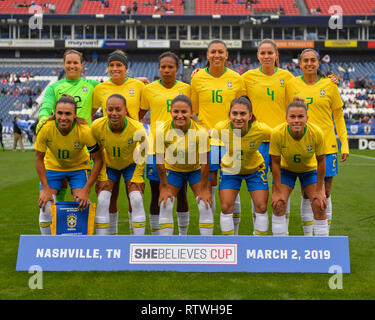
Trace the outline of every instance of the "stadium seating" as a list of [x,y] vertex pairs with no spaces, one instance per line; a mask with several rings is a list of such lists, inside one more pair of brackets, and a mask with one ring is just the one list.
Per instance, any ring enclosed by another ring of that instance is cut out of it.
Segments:
[[[88,0],[84,0],[84,1],[80,10],[80,14],[121,14],[121,5],[125,5],[127,9],[128,7],[132,8],[131,13],[134,14],[133,9],[133,4],[134,0],[109,0],[109,7],[103,7],[101,1]],[[173,8],[173,12],[169,10],[170,11],[166,11],[156,10],[154,4],[154,0],[150,1],[150,5],[143,5],[149,2],[148,0],[137,0],[137,13],[135,14],[141,15],[164,14],[169,14],[184,15],[184,7],[185,6],[181,5],[182,0],[171,0],[168,5],[166,0],[164,6],[169,9]]]
[[[32,0],[34,1],[29,0],[25,1],[21,0],[5,0],[0,2],[0,13],[17,14],[24,14],[29,13],[29,7],[15,7],[15,2],[19,5],[25,3],[29,6],[33,1],[36,5],[40,5],[43,3],[49,2],[50,4],[55,3],[56,7],[56,14],[65,14],[69,13],[69,11],[74,1],[75,0],[66,0],[62,1],[54,0],[49,1],[37,0]],[[49,8],[43,8],[43,13],[49,13]]]
[[[196,15],[210,15],[214,14],[227,15],[251,15],[251,9],[246,6],[246,0],[226,0],[224,4],[222,0],[195,0]],[[281,5],[282,6],[286,15],[299,15],[298,9],[293,7],[296,1],[292,0],[287,0],[283,1],[277,0],[259,0],[258,3],[252,5],[255,14],[268,13],[277,13]]]
[[319,14],[325,15],[329,14],[328,11],[330,7],[334,5],[341,6],[343,10],[343,15],[367,14],[374,14],[375,4],[375,0],[347,1],[349,0],[305,0],[307,6],[309,10],[314,9],[320,8],[321,13]]

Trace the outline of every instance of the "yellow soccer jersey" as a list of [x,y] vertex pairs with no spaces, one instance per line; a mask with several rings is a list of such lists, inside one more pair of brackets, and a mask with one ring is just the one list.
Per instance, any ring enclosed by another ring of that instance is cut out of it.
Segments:
[[221,160],[221,167],[223,171],[233,174],[238,174],[242,175],[254,173],[264,162],[263,158],[258,149],[261,143],[265,140],[269,140],[272,129],[266,124],[256,121],[250,124],[248,132],[242,137],[236,135],[230,120],[226,120],[218,123],[215,128],[215,130],[226,149],[226,153]]
[[191,83],[191,98],[193,106],[193,110],[194,114],[198,114],[198,120],[200,120],[206,129],[213,129],[218,122],[228,119],[230,105],[233,99],[246,94],[244,83],[240,75],[228,68],[226,68],[223,74],[218,78],[213,77],[209,72],[207,67],[197,72],[193,77]]
[[284,122],[285,120],[285,92],[286,84],[290,79],[294,77],[290,72],[279,68],[277,68],[274,74],[270,76],[263,73],[260,68],[247,71],[242,76],[245,83],[247,95],[251,99],[254,115],[258,121],[265,123],[272,128]]
[[150,118],[151,122],[150,129],[153,139],[156,133],[156,122],[159,121],[161,122],[170,121],[171,119],[170,111],[171,103],[175,97],[182,94],[188,96],[190,99],[190,85],[179,81],[176,81],[174,86],[171,88],[167,88],[163,86],[160,80],[153,82],[145,87],[143,93],[141,103],[141,109],[146,110],[150,110]]
[[140,143],[145,143],[143,137],[147,137],[146,131],[141,123],[128,117],[125,118],[125,125],[124,130],[120,133],[113,133],[109,126],[108,120],[107,116],[94,121],[92,125],[92,131],[93,135],[101,147],[103,147],[105,156],[105,165],[116,170],[121,170],[136,162],[137,165],[144,166],[144,163],[140,164],[135,158],[135,155],[142,156],[138,153],[143,151],[142,148],[134,152],[134,150],[138,147]]
[[86,149],[86,146],[90,148],[96,145],[96,141],[93,136],[90,128],[86,125],[79,124],[75,121],[70,132],[65,136],[61,134],[57,126],[56,121],[50,120],[42,127],[37,136],[34,148],[36,150],[45,153],[44,163],[47,170],[62,171],[71,171],[85,169],[91,169],[89,155]]
[[189,172],[201,169],[199,158],[199,154],[207,154],[210,150],[209,137],[206,129],[199,125],[193,120],[191,120],[188,131],[184,135],[182,131],[175,129],[172,119],[170,122],[165,122],[163,126],[157,127],[156,132],[155,147],[156,153],[164,153],[165,157],[165,168],[171,170],[179,172]]
[[[337,85],[333,83],[329,78],[321,78],[313,85],[307,85],[304,81],[302,76],[290,80],[287,84],[286,95],[286,106],[293,101],[295,95],[304,99],[308,109],[309,124],[310,122],[320,127],[324,135],[325,141],[324,154],[330,154],[338,152],[338,147],[335,132],[333,118],[332,120],[333,111],[341,109],[343,105]],[[344,132],[344,138],[341,137],[342,141],[342,151],[346,150],[349,151],[348,144],[346,137],[346,127],[342,117],[342,121],[336,122],[336,128],[338,132]]]
[[136,79],[130,78],[126,78],[123,84],[117,85],[110,80],[104,82],[97,85],[94,90],[93,95],[93,109],[98,109],[102,107],[104,117],[106,114],[106,105],[108,97],[114,94],[120,94],[124,96],[126,100],[127,104],[127,109],[129,114],[132,119],[139,120],[139,113],[141,98],[143,91],[145,86],[144,83]]
[[284,123],[274,128],[271,135],[269,151],[269,155],[281,156],[281,168],[285,169],[292,172],[299,173],[308,172],[317,169],[317,165],[316,156],[324,155],[324,139],[322,130],[317,126],[311,123],[307,123],[305,127],[305,132],[303,136],[300,140],[296,140],[290,135],[289,126],[285,121]]

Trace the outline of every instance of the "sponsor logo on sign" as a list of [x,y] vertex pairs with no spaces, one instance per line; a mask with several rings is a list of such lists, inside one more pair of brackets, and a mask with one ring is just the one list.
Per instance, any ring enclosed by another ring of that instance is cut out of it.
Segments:
[[138,243],[130,243],[129,264],[190,264],[215,265],[220,264],[228,265],[237,264],[237,244],[208,244],[198,243],[188,244],[190,243],[182,244],[152,243],[148,244]]

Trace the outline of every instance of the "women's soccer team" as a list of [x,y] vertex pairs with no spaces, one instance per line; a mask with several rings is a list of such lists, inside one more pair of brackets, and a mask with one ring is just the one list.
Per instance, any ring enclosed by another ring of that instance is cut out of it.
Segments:
[[[304,236],[328,236],[332,218],[332,205],[331,194],[333,178],[338,172],[338,152],[341,151],[341,161],[346,161],[349,151],[341,100],[335,77],[324,77],[319,68],[319,54],[313,49],[304,49],[299,56],[299,66],[304,75],[297,77],[279,67],[279,54],[276,43],[270,39],[264,39],[258,46],[257,56],[261,66],[240,75],[226,67],[228,52],[225,41],[213,40],[207,47],[207,67],[194,72],[190,85],[176,79],[180,63],[178,56],[169,50],[158,56],[160,79],[148,84],[144,78],[136,79],[127,77],[128,59],[124,52],[117,50],[107,56],[109,80],[102,83],[86,81],[80,77],[83,65],[81,52],[69,49],[64,55],[63,66],[67,77],[50,86],[40,113],[36,144],[36,168],[40,181],[39,202],[39,222],[41,234],[51,234],[51,206],[54,201],[64,199],[64,190],[69,183],[74,200],[79,202],[79,210],[88,207],[90,190],[96,182],[97,205],[95,219],[96,235],[112,235],[118,233],[118,211],[119,183],[123,175],[128,200],[129,234],[144,235],[147,221],[143,197],[146,175],[150,183],[151,197],[148,216],[152,235],[174,235],[174,203],[177,198],[176,210],[179,235],[188,235],[190,220],[187,185],[192,189],[199,214],[199,231],[201,235],[214,235],[215,218],[219,219],[221,235],[238,235],[241,218],[241,200],[238,194],[245,179],[252,206],[253,235],[289,236],[290,196],[298,176],[301,187],[301,219]],[[149,110],[150,129],[148,134],[140,121]],[[92,116],[101,107],[104,116],[92,122]],[[220,213],[216,214],[216,188],[220,201]],[[272,173],[272,187],[270,196],[268,173]],[[269,216],[268,203],[273,212]],[[340,149],[336,137],[336,132],[340,143]]]

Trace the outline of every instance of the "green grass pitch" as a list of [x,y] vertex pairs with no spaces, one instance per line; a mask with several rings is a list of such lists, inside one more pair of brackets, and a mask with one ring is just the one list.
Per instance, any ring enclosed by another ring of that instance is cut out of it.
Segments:
[[[43,289],[30,290],[28,283],[31,273],[15,271],[19,239],[20,234],[39,234],[37,201],[38,197],[38,179],[35,169],[34,152],[0,152],[0,204],[1,208],[0,241],[0,300],[46,299],[61,300],[110,299],[155,300],[159,299],[190,300],[236,300],[269,299],[273,300],[296,299],[340,299],[358,299],[363,300],[375,298],[375,217],[369,217],[375,215],[375,151],[363,151],[353,150],[348,160],[339,166],[339,175],[335,178],[333,188],[333,220],[331,230],[331,235],[349,236],[351,264],[351,274],[343,274],[343,289],[329,289],[329,280],[332,274],[230,273],[135,272],[43,272]],[[250,235],[252,231],[250,208],[250,200],[244,184],[241,189],[242,217],[239,234]],[[300,194],[298,186],[291,197],[291,215],[289,231],[291,235],[302,235],[299,212]],[[119,205],[119,234],[128,234],[127,201],[122,184]],[[190,193],[189,198],[191,217],[189,234],[199,234],[197,208]],[[144,200],[147,213],[150,198],[148,185],[147,183]],[[215,222],[215,234],[220,234],[218,205]],[[96,203],[96,197],[93,191],[91,200]],[[149,223],[145,233],[150,234]]]

